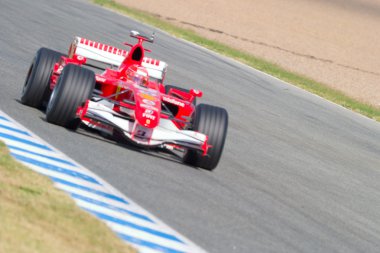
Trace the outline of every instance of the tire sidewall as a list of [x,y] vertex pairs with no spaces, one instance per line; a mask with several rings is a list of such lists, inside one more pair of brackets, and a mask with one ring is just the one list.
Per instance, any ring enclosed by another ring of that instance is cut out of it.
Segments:
[[61,80],[63,75],[63,71],[57,82],[50,96],[49,101],[47,105],[46,112],[47,115],[53,112],[51,111],[54,110],[55,106],[57,103],[57,99],[59,99],[59,95],[57,95],[61,93],[60,87],[62,87],[61,82],[62,82]]
[[37,70],[36,65],[38,65],[37,61],[37,57],[36,55],[33,59],[31,64],[28,70],[26,78],[24,84],[21,97],[21,100],[24,104],[26,101],[25,97],[29,94],[31,87],[30,83],[32,79],[33,80]]
[[90,98],[95,85],[95,74],[89,70],[73,64],[67,64],[64,68],[54,88],[47,107],[46,114],[46,118],[48,122],[69,128],[74,130],[79,126],[80,122],[79,118],[76,115],[77,109]]
[[50,94],[50,82],[53,69],[55,63],[59,61],[60,57],[64,54],[45,48],[40,48],[33,59],[31,64],[28,70],[27,74],[21,94],[21,103],[34,107],[38,108],[42,107],[44,103],[48,101]]

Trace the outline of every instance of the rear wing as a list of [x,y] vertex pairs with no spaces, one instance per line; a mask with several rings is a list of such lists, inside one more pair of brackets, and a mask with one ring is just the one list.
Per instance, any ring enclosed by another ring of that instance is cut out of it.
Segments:
[[[76,36],[70,47],[68,55],[71,59],[74,54],[82,56],[87,59],[92,60],[99,63],[105,63],[114,66],[119,67],[120,65],[128,54],[128,51],[121,49],[108,45],[83,38]],[[165,62],[150,58],[144,56],[142,66],[146,68],[150,77],[161,83],[162,83],[165,77],[166,71],[168,66]]]

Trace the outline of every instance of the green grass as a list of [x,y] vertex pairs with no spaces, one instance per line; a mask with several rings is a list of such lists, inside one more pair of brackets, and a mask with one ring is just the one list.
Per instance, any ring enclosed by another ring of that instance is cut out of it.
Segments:
[[342,92],[331,88],[326,85],[299,74],[287,70],[277,65],[244,52],[240,51],[229,46],[215,41],[204,38],[200,36],[192,30],[180,28],[162,19],[158,16],[138,10],[116,3],[112,0],[93,0],[93,2],[105,7],[110,8],[144,23],[151,25],[167,32],[176,37],[184,39],[214,51],[218,53],[234,59],[254,68],[269,74],[322,97],[335,103],[343,106],[351,110],[355,111],[380,122],[380,108],[371,105],[361,101],[358,101],[346,95]]
[[49,179],[21,165],[10,156],[4,144],[0,141],[0,252],[24,253],[40,253],[63,252],[89,253],[118,252],[131,253],[136,251],[122,241],[102,222],[80,209],[68,195],[54,187]]

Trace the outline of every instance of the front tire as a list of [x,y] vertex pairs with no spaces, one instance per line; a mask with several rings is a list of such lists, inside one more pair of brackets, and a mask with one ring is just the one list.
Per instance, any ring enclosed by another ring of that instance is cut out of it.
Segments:
[[50,98],[46,112],[46,120],[51,123],[75,130],[80,125],[80,119],[76,115],[77,109],[85,103],[91,96],[95,86],[95,76],[94,72],[76,65],[70,64],[65,66],[59,78]]
[[190,165],[212,171],[217,165],[220,159],[223,150],[227,132],[228,126],[228,114],[226,110],[222,108],[205,104],[200,104],[196,107],[195,114],[193,117],[192,130],[208,135],[208,144],[212,146],[209,148],[207,156],[203,156],[200,151],[192,150],[188,150],[185,155],[183,159],[184,162]]
[[37,108],[41,108],[49,99],[51,93],[49,85],[52,72],[55,63],[58,62],[63,54],[46,48],[40,48],[37,52],[33,60],[28,72],[23,88],[21,98],[21,102],[26,105]]

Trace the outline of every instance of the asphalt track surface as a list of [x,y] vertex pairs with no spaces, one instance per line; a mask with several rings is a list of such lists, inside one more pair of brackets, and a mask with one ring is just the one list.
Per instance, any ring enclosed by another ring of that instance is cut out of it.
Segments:
[[134,29],[149,33],[153,29],[84,1],[34,0],[0,0],[0,108],[45,140],[72,158],[93,171],[172,227],[210,252],[379,252],[380,246],[380,124],[242,65],[185,42],[178,40],[158,31],[155,44],[146,46],[154,51],[149,56],[164,60],[169,64],[167,83],[187,87],[197,87],[204,91],[203,102],[223,106],[229,111],[230,119],[228,137],[221,162],[213,173],[186,166],[164,154],[149,153],[118,145],[95,134],[84,131],[72,132],[45,122],[43,112],[21,105],[18,101],[28,67],[36,50],[42,46],[65,52],[75,35],[116,45],[129,39],[128,31]]

